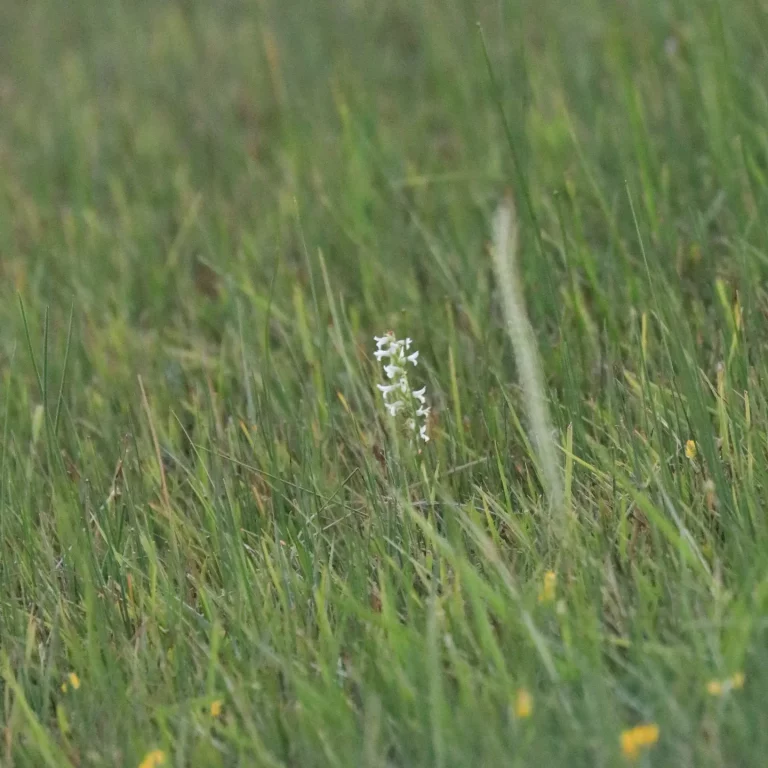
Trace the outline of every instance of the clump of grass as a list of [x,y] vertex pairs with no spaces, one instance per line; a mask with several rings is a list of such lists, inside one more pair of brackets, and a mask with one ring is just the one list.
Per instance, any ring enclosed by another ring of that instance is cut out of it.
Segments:
[[[762,766],[768,749],[763,692],[768,689],[768,329],[767,17],[760,3],[631,2],[439,3],[370,0],[324,3],[250,2],[0,1],[0,766],[254,766],[407,766]],[[503,203],[495,220],[495,266],[480,258],[497,192],[513,171],[519,212]],[[384,338],[373,366],[373,334],[407,330],[423,354]],[[494,326],[500,297],[513,343]],[[480,21],[488,60],[473,44]]]

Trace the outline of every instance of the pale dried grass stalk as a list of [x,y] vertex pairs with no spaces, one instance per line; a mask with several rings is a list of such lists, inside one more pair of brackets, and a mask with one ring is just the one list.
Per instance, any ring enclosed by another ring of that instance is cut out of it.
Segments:
[[550,418],[546,391],[535,336],[526,312],[523,289],[517,266],[518,242],[518,224],[513,200],[508,197],[498,206],[493,223],[493,251],[494,265],[508,331],[512,344],[523,392],[529,430],[540,469],[541,477],[552,511],[559,513],[563,510],[563,487],[554,430]]

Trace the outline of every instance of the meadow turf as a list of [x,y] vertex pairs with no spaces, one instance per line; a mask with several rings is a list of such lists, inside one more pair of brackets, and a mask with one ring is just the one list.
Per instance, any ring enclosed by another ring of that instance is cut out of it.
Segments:
[[[658,726],[634,759],[644,766],[764,766],[768,752],[768,357],[768,7],[763,0],[336,0],[133,0],[0,2],[0,766],[276,766],[295,767],[622,766],[634,757],[624,732],[638,725]],[[489,251],[494,210],[507,192],[516,200],[525,301],[539,348],[557,446],[563,503],[548,503]],[[391,330],[421,351],[413,382],[428,386],[431,440],[418,451],[389,419],[376,384],[384,380],[372,337]]]

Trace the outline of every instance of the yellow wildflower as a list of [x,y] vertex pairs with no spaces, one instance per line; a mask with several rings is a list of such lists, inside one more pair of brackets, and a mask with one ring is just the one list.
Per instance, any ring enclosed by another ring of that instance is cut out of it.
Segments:
[[147,753],[139,765],[139,768],[158,768],[166,763],[166,753],[158,748]]
[[630,760],[636,760],[639,756],[642,750],[651,747],[658,741],[659,735],[659,727],[655,724],[642,724],[632,728],[621,732],[621,748],[625,757]]
[[220,698],[212,702],[210,706],[210,713],[213,718],[218,718],[221,714],[223,706],[223,702]]
[[533,704],[532,696],[528,690],[522,687],[517,693],[515,700],[514,707],[515,714],[518,718],[523,719],[527,718],[532,714]]
[[712,696],[722,696],[727,694],[731,691],[743,688],[745,680],[744,674],[739,672],[724,680],[712,680],[707,683],[706,688],[707,692]]
[[78,690],[80,686],[80,680],[78,676],[75,672],[70,672],[67,677],[67,681],[63,682],[60,687],[62,692],[66,694],[70,686],[75,690]]
[[689,439],[685,445],[685,454],[688,459],[692,460],[696,458],[697,454],[697,446],[695,440]]
[[712,696],[721,696],[723,693],[723,685],[721,681],[717,680],[712,680],[707,683],[706,688],[707,692]]
[[553,571],[547,571],[544,575],[543,584],[538,596],[539,602],[545,603],[553,602],[556,596],[557,574]]

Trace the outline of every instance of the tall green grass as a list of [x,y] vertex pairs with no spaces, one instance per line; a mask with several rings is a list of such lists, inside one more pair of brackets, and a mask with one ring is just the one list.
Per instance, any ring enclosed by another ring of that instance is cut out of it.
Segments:
[[[0,4],[0,762],[9,766],[137,766],[155,749],[173,766],[621,766],[621,732],[643,722],[659,725],[659,742],[641,753],[638,764],[665,766],[761,766],[768,747],[763,695],[768,688],[768,408],[765,363],[768,255],[768,12],[762,3],[692,2],[349,0],[334,2],[34,2]],[[547,500],[489,252],[493,213],[508,188],[519,203],[519,267],[552,415],[567,537],[550,536]],[[429,442],[418,454],[389,429],[378,391],[373,336],[389,329],[414,339],[434,409]],[[739,673],[745,684],[717,697],[706,686]],[[554,600],[543,587],[546,572],[557,574]],[[521,690],[532,697],[530,714],[518,708]]]

